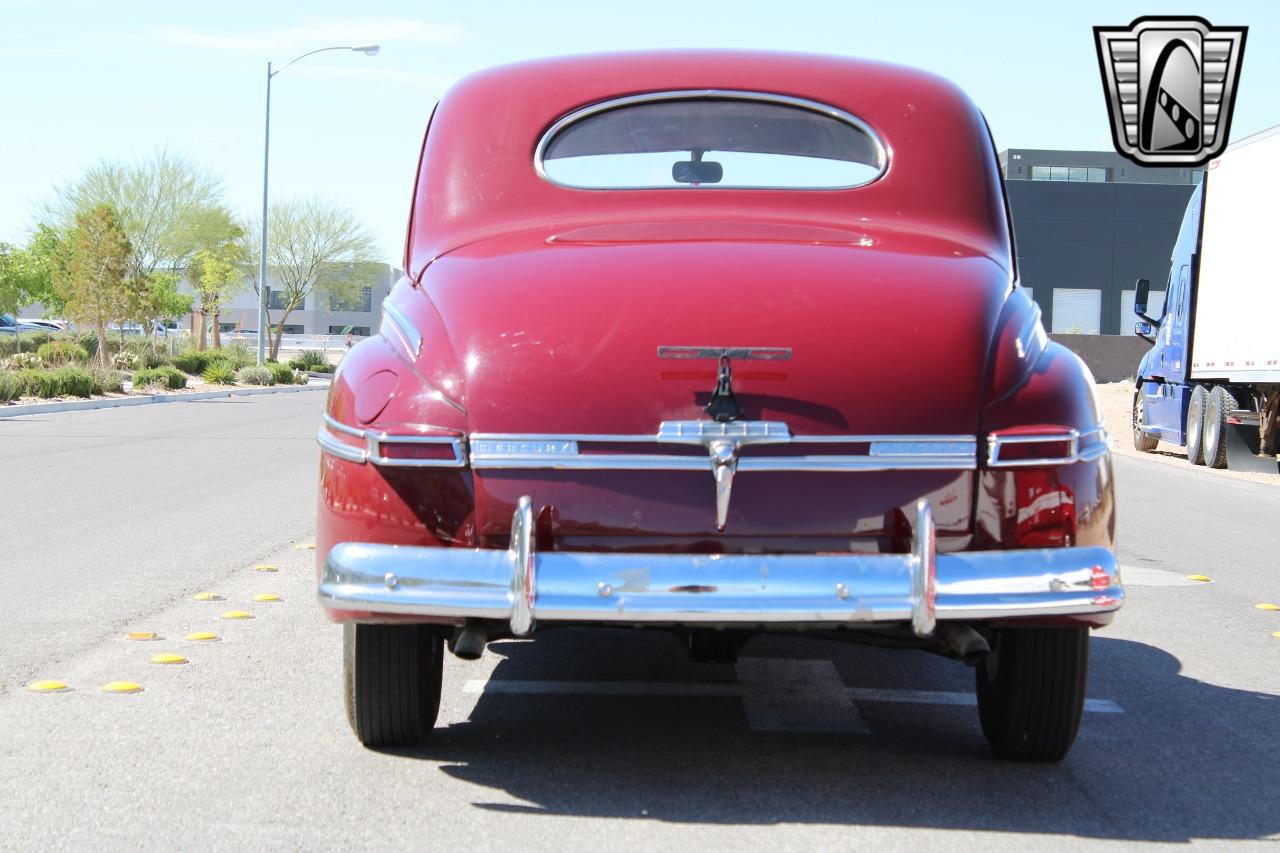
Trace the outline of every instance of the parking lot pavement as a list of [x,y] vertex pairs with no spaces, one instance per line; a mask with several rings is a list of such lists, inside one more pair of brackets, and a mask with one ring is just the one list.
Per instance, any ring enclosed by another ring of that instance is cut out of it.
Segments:
[[[63,680],[68,691],[37,695],[7,676],[0,701],[0,846],[194,849],[448,847],[546,849],[695,846],[714,849],[1052,849],[1100,846],[1129,851],[1139,842],[1185,849],[1187,842],[1260,842],[1280,836],[1280,666],[1280,613],[1253,606],[1280,597],[1275,561],[1277,496],[1258,484],[1204,478],[1140,460],[1120,460],[1121,560],[1135,577],[1125,611],[1094,639],[1089,710],[1073,753],[1059,766],[1016,765],[990,759],[978,728],[969,668],[931,655],[794,637],[754,639],[736,666],[693,664],[665,634],[576,629],[544,630],[534,642],[496,642],[479,662],[447,659],[439,729],[423,749],[377,752],[361,748],[347,728],[340,692],[340,630],[326,622],[313,598],[313,557],[305,525],[281,530],[269,547],[239,543],[236,557],[196,573],[176,560],[167,573],[150,573],[149,607],[107,598],[116,621],[97,639],[59,633],[28,677]],[[32,595],[27,604],[53,627],[77,615]],[[141,692],[109,695],[99,689],[109,681],[135,681]],[[284,517],[303,513],[303,495],[280,494]],[[209,549],[219,533],[195,527],[191,545]],[[179,654],[187,663],[152,664],[161,653]],[[313,477],[312,465],[298,460],[294,479]],[[152,640],[124,639],[137,630],[158,635]],[[194,632],[216,633],[217,640],[185,639]],[[244,610],[250,619],[220,618]]]

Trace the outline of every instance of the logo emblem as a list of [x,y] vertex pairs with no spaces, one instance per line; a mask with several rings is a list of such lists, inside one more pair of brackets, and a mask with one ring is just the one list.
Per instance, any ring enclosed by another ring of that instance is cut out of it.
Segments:
[[1214,27],[1199,17],[1141,17],[1127,27],[1094,27],[1100,69],[1110,114],[1114,144],[1119,154],[1143,166],[1200,166],[1219,154],[1227,144],[1234,98],[1239,78],[1247,27]]

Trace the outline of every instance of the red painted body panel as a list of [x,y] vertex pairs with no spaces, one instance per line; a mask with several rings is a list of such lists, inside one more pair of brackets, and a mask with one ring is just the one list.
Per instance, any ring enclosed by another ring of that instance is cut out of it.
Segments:
[[[1032,303],[1017,286],[995,152],[980,113],[955,86],[923,72],[841,58],[728,52],[666,52],[547,60],[481,72],[455,85],[433,113],[417,183],[406,253],[407,276],[388,298],[422,334],[422,354],[414,359],[391,336],[366,339],[346,356],[336,376],[327,411],[342,424],[391,432],[467,435],[471,433],[654,434],[663,420],[699,420],[715,383],[715,363],[659,359],[657,346],[790,347],[791,360],[734,363],[734,390],[749,419],[785,421],[794,435],[963,435],[979,439],[978,471],[740,473],[726,525],[716,530],[713,478],[703,472],[386,469],[322,457],[317,558],[342,541],[505,547],[518,497],[532,495],[539,549],[728,552],[908,551],[912,505],[923,496],[933,505],[940,551],[1112,544],[1114,509],[1109,458],[1034,469],[987,469],[983,453],[988,432],[1033,424],[1088,431],[1099,423],[1089,375],[1077,358],[1054,344],[1025,358],[1017,338],[1034,320]],[[633,93],[706,88],[769,92],[830,104],[866,121],[888,148],[888,171],[872,184],[849,190],[572,190],[542,180],[531,162],[538,140],[555,119],[588,104]]]

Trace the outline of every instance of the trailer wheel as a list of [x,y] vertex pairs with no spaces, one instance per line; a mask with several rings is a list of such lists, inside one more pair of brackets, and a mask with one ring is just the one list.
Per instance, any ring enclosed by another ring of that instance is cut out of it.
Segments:
[[1012,628],[994,631],[992,650],[976,668],[978,711],[983,732],[994,754],[1002,759],[1032,762],[1056,762],[1065,757],[1074,742],[1082,716],[1087,679],[1089,636],[1088,628]]
[[1226,419],[1229,413],[1239,407],[1233,395],[1224,386],[1215,386],[1210,394],[1205,408],[1204,439],[1204,451],[1205,463],[1214,468],[1223,469],[1227,468],[1227,448],[1226,431],[1230,428]]
[[394,747],[419,745],[427,740],[437,719],[441,692],[443,653],[441,637],[422,625],[373,625],[347,623],[343,627],[344,677],[344,696],[349,723],[360,742],[367,747]]
[[1140,387],[1135,392],[1133,401],[1132,412],[1133,441],[1136,449],[1142,452],[1152,452],[1158,444],[1158,437],[1145,432],[1141,427],[1144,422],[1144,404]]
[[1202,385],[1196,385],[1191,393],[1187,417],[1187,452],[1188,460],[1194,465],[1204,465],[1206,461],[1204,450],[1205,445],[1204,440],[1206,422],[1205,413],[1209,397],[1208,393]]

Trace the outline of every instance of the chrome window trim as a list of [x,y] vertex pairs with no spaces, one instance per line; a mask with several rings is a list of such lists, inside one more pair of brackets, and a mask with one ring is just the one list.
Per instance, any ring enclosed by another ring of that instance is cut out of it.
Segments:
[[[343,460],[359,464],[367,463],[383,467],[434,468],[460,469],[467,467],[465,439],[461,436],[389,433],[385,431],[365,430],[351,427],[338,421],[326,412],[323,416],[324,425],[317,432],[317,442],[323,451]],[[450,445],[453,455],[452,459],[408,459],[383,456],[382,445],[389,444],[415,444]],[[363,442],[363,446],[354,446],[340,441],[334,436],[334,432],[357,438]]]
[[421,353],[423,339],[421,334],[409,318],[392,302],[384,301],[383,306],[384,320],[391,320],[391,326],[407,349],[414,358],[418,357]]
[[[988,454],[987,467],[1006,468],[1072,464],[1077,462],[1094,460],[1108,454],[1107,435],[1101,424],[1084,431],[1073,429],[1061,432],[1034,434],[1002,435],[991,433],[988,437]],[[1062,456],[1041,457],[1016,460],[1002,460],[999,455],[1002,448],[1009,445],[1042,443],[1047,442],[1067,442],[1069,452]]]
[[653,92],[610,99],[574,110],[554,122],[540,138],[535,149],[533,165],[538,176],[552,185],[566,189],[590,191],[635,190],[690,190],[688,186],[581,186],[557,181],[547,174],[543,158],[546,149],[557,134],[572,124],[596,114],[631,105],[670,100],[743,100],[773,103],[812,111],[849,125],[866,134],[876,153],[876,175],[865,181],[854,184],[834,186],[759,186],[737,185],[718,187],[710,186],[703,189],[807,191],[840,191],[868,186],[883,177],[888,168],[888,150],[880,136],[864,121],[851,113],[823,103],[793,96],[754,91],[719,89],[690,89]]

